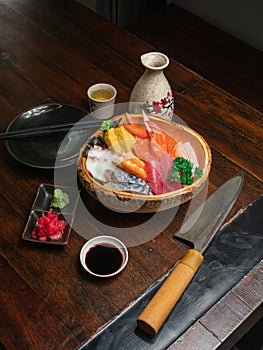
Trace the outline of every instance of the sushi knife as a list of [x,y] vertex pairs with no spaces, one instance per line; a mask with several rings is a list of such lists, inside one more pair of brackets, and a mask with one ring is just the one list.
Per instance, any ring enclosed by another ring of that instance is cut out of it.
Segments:
[[156,335],[177,302],[190,282],[203,261],[203,253],[213,238],[233,206],[240,192],[243,182],[243,176],[241,173],[236,175],[226,182],[210,195],[208,199],[189,216],[185,221],[178,232],[173,236],[192,244],[193,248],[188,250],[157,292],[137,319],[137,325],[142,331],[152,336]]

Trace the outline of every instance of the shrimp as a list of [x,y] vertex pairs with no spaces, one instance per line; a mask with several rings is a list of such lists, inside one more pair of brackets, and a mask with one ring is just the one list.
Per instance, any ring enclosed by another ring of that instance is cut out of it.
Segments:
[[176,158],[177,157],[176,150],[177,141],[171,136],[166,133],[157,125],[149,119],[144,110],[142,110],[142,114],[144,121],[145,126],[148,133],[151,141],[154,141],[157,145],[161,147],[162,149],[163,150],[174,158]]

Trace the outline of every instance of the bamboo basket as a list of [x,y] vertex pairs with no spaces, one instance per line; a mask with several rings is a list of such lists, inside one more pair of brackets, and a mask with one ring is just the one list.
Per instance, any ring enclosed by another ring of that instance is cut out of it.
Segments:
[[[188,201],[201,191],[203,183],[208,179],[212,160],[210,147],[201,135],[185,125],[179,124],[155,117],[150,116],[148,117],[157,124],[167,133],[184,143],[189,141],[194,151],[200,167],[203,171],[203,176],[199,179],[195,180],[192,185],[188,185],[180,189],[160,195],[153,195],[149,196],[145,195],[108,189],[101,183],[94,178],[86,168],[86,158],[82,155],[88,141],[80,149],[78,161],[78,174],[80,182],[84,189],[94,198],[112,210],[123,212],[154,213],[155,212],[170,209]],[[113,120],[124,117],[122,114],[113,118]],[[102,132],[99,130],[92,136],[97,136]],[[140,114],[135,116],[141,118]]]

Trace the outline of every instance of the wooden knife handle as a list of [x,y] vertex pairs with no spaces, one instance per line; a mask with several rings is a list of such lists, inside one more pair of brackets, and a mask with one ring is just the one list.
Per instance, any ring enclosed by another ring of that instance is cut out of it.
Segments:
[[203,260],[202,254],[196,250],[190,248],[185,254],[179,263],[168,277],[138,318],[137,323],[139,328],[146,333],[152,336],[157,334],[162,325],[183,293],[201,264]]

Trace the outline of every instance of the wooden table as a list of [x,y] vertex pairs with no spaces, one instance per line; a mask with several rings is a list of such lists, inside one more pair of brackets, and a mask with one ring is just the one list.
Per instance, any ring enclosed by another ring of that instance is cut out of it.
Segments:
[[[180,226],[188,205],[182,205],[173,223],[153,240],[129,249],[129,262],[125,270],[115,278],[101,281],[92,279],[84,272],[79,263],[79,252],[85,240],[73,230],[68,244],[61,249],[29,244],[20,238],[40,183],[53,183],[53,171],[27,167],[11,157],[3,142],[0,146],[0,196],[1,222],[0,226],[1,302],[0,345],[7,349],[74,349],[84,342],[134,301],[156,281],[162,277],[186,251],[188,246],[174,242],[172,235]],[[1,14],[0,37],[1,43],[0,88],[0,127],[3,131],[16,115],[33,107],[53,100],[87,109],[86,88],[99,80],[113,84],[118,90],[117,103],[127,102],[132,88],[143,71],[139,60],[141,53],[158,49],[132,34],[114,26],[74,1],[55,1],[39,0],[37,7],[33,0],[1,0]],[[194,129],[205,137],[212,149],[213,162],[209,182],[210,193],[237,172],[243,171],[245,178],[243,189],[229,216],[230,220],[262,193],[262,158],[259,146],[262,142],[262,111],[236,97],[172,58],[166,74],[172,86],[176,103],[176,113]],[[169,349],[192,349],[198,339],[207,344],[210,350],[225,344],[229,347],[242,336],[246,328],[254,324],[262,312],[262,261],[242,281],[211,309],[175,343]],[[214,314],[220,315],[220,324],[215,325],[210,321]],[[227,310],[237,310],[234,318],[231,312],[219,314],[223,304]],[[142,219],[134,215],[135,222]],[[98,205],[103,215],[103,207]]]

